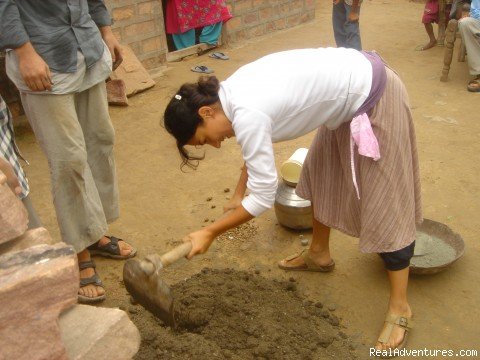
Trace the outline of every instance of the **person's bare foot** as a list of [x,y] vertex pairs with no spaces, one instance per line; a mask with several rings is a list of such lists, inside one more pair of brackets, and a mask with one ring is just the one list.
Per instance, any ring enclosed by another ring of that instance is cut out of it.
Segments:
[[[397,325],[395,325],[393,330],[389,338],[388,342],[385,343],[377,342],[375,346],[376,350],[386,351],[397,348],[403,341],[405,336],[405,329]],[[408,319],[411,319],[413,314],[410,307],[408,303],[407,304],[396,306],[389,305],[388,313],[397,316],[402,316]],[[383,332],[387,324],[385,322],[381,332]]]
[[[87,301],[83,301],[88,303],[88,299],[95,301],[95,299],[101,297],[105,295],[105,291],[103,287],[92,283],[94,284],[88,284],[80,287],[78,291],[78,295],[85,297]],[[95,267],[88,267],[80,270],[80,280],[89,278],[95,275]],[[91,260],[89,251],[86,249],[81,252],[77,254],[78,260],[79,265],[83,263],[90,262]],[[97,300],[104,300],[102,298]]]
[[436,40],[433,40],[431,41],[425,45],[420,45],[415,48],[415,50],[419,51],[423,51],[427,50],[436,46],[437,42]]
[[[133,249],[131,245],[127,243],[123,240],[119,239],[118,243],[120,251],[120,255],[123,256],[129,256]],[[111,242],[111,239],[106,236],[103,236],[98,242],[98,246],[103,246]]]

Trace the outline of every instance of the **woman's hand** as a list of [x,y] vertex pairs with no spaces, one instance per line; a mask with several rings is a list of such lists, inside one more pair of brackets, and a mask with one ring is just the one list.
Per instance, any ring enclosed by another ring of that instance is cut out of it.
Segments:
[[205,253],[209,248],[215,237],[212,232],[206,229],[203,229],[198,231],[191,233],[184,238],[184,242],[191,241],[192,245],[192,249],[188,255],[187,254],[187,259],[192,259],[196,255]]
[[111,54],[112,60],[112,70],[115,70],[123,61],[123,57],[122,50],[120,44],[114,35],[112,31],[110,26],[105,26],[100,28],[101,35]]

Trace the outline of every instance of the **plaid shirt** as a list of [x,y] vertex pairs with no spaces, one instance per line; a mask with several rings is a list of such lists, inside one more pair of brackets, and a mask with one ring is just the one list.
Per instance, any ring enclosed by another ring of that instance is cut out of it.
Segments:
[[23,198],[27,196],[29,192],[29,188],[28,181],[24,172],[24,171],[20,165],[18,158],[20,158],[25,161],[19,151],[14,139],[14,133],[12,120],[12,116],[3,98],[0,95],[0,155],[8,161],[12,166],[22,188],[22,192],[19,196]]

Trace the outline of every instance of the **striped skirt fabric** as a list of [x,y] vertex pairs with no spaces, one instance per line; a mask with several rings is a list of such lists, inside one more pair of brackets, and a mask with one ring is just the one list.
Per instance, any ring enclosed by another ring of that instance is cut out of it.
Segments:
[[303,166],[301,177],[295,192],[301,197],[311,201],[315,219],[325,225],[360,239],[360,251],[370,253],[379,253],[396,251],[410,245],[416,238],[416,224],[422,222],[421,199],[421,192],[415,133],[407,92],[402,82],[394,72],[387,67],[387,82],[383,96],[372,111],[370,117],[372,128],[379,143],[381,159],[377,161],[359,155],[355,148],[355,168],[360,197],[357,197],[352,178],[350,148],[350,123],[345,123],[335,130],[330,130],[322,126],[318,131],[311,145]]

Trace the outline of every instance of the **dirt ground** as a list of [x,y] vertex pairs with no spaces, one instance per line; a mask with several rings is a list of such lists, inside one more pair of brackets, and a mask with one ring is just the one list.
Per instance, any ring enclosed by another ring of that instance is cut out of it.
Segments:
[[[424,216],[446,224],[462,235],[466,245],[466,255],[450,268],[436,276],[411,276],[409,297],[417,324],[407,346],[412,349],[474,349],[480,352],[480,313],[478,309],[480,264],[479,260],[480,164],[477,157],[480,152],[480,94],[468,93],[466,87],[469,78],[467,64],[453,60],[449,83],[440,82],[444,48],[437,47],[425,52],[414,51],[415,46],[427,42],[427,37],[420,20],[424,4],[402,0],[367,0],[362,7],[361,22],[363,48],[377,50],[402,77],[409,92],[417,133],[421,171]],[[206,158],[196,172],[182,173],[179,169],[179,160],[173,140],[158,124],[168,99],[183,82],[196,80],[197,75],[188,69],[201,63],[215,69],[215,75],[221,79],[228,77],[236,68],[269,53],[287,49],[326,46],[334,46],[330,14],[332,0],[318,0],[316,18],[314,22],[237,46],[222,48],[231,57],[229,61],[214,60],[205,55],[170,64],[153,89],[131,98],[129,108],[111,108],[112,121],[116,129],[116,157],[121,195],[121,218],[111,226],[111,233],[129,240],[138,248],[139,256],[154,252],[163,252],[189,232],[220,216],[222,207],[229,195],[223,189],[234,188],[242,161],[238,146],[233,139],[227,140],[220,151],[212,148],[206,149]],[[310,232],[292,232],[278,225],[274,211],[270,210],[252,223],[248,241],[238,239],[237,234],[215,242],[208,253],[189,262],[183,261],[165,270],[165,280],[172,285],[199,273],[203,268],[220,269],[231,268],[237,271],[258,271],[269,280],[288,281],[292,277],[303,299],[330,305],[339,319],[344,333],[357,347],[360,358],[368,358],[368,347],[374,344],[383,321],[388,299],[388,282],[380,260],[375,254],[361,254],[358,249],[358,240],[334,231],[331,238],[332,250],[337,266],[333,273],[286,273],[275,267],[278,260],[301,249],[300,234],[310,238]],[[60,239],[49,189],[49,173],[47,163],[29,129],[18,128],[19,145],[32,165],[26,168],[31,184],[31,197],[45,225],[56,239]],[[101,306],[131,308],[131,304],[121,281],[122,262],[98,258],[97,268],[105,284],[108,298]],[[299,139],[275,145],[277,166],[285,160],[299,147],[308,147],[313,133]]]

